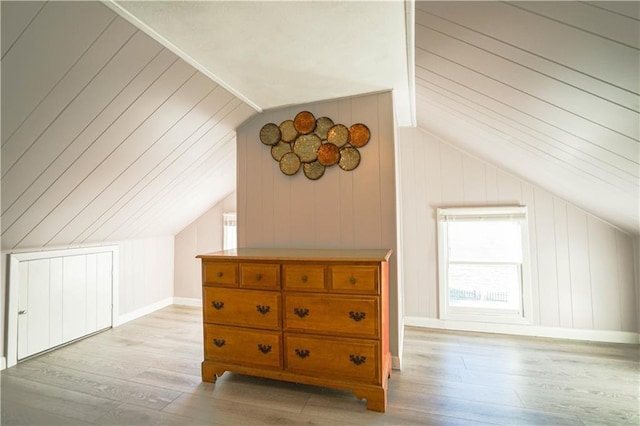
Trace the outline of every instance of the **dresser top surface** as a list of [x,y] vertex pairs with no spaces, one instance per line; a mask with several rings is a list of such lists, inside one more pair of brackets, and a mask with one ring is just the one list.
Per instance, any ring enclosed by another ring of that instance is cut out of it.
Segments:
[[197,258],[208,259],[251,260],[278,260],[301,261],[307,260],[320,261],[374,261],[379,262],[384,261],[388,261],[392,253],[391,249],[363,249],[353,250],[331,249],[309,249],[287,248],[237,248],[239,249],[226,250],[203,254],[196,256]]

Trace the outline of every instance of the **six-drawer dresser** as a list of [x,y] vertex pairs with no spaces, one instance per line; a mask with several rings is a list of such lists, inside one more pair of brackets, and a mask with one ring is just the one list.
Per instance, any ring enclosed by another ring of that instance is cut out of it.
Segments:
[[387,397],[387,385],[391,372],[391,358],[389,350],[388,269],[390,250],[332,250],[246,248],[199,255],[202,260],[204,342],[204,360],[202,364],[202,380],[212,382],[226,371],[289,381],[351,390],[360,398],[367,398],[367,409],[385,412]]

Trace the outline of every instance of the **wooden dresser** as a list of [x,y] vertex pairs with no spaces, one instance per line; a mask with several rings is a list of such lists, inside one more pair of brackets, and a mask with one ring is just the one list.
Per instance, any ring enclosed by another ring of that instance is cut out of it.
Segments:
[[296,382],[351,390],[360,398],[367,398],[367,409],[385,412],[387,397],[387,385],[391,372],[391,358],[389,350],[388,265],[391,250],[238,249],[199,255],[202,261],[204,341],[203,381],[213,382],[226,371]]

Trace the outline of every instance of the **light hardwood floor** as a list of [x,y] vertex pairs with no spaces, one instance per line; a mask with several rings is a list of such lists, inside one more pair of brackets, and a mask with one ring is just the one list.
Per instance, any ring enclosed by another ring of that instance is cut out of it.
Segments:
[[639,424],[639,346],[607,344],[406,328],[403,371],[395,371],[390,381],[388,410],[383,414],[367,411],[364,404],[349,392],[274,381],[227,373],[215,385],[201,382],[199,374],[202,355],[202,330],[200,309],[172,306],[126,324],[21,363],[1,373],[1,425],[72,425],[79,424],[140,425],[173,424],[177,425],[304,424],[348,425],[375,424],[405,425],[492,424],[527,425],[600,425]]

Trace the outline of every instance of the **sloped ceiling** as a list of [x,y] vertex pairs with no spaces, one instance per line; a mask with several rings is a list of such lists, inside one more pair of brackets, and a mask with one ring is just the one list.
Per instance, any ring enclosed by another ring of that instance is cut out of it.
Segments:
[[638,232],[639,142],[640,27],[639,2],[417,2],[415,17],[416,104],[418,125],[451,143],[546,188],[590,212],[632,232]]
[[[3,249],[80,244],[176,233],[235,188],[235,128],[258,110],[287,102],[311,102],[314,98],[282,100],[281,92],[299,93],[316,74],[265,80],[264,69],[281,69],[286,46],[268,41],[283,31],[278,25],[261,34],[260,50],[255,48],[256,35],[247,36],[247,26],[235,21],[237,38],[228,55],[260,55],[261,67],[230,67],[227,58],[210,61],[205,75],[191,65],[205,63],[205,58],[179,57],[173,43],[165,47],[147,34],[148,26],[135,27],[100,2],[2,2],[2,107],[1,196]],[[383,65],[387,60],[415,75],[417,126],[512,172],[625,229],[638,233],[639,21],[638,2],[469,2],[416,2],[415,7],[415,51],[381,57],[377,45],[363,45],[349,55],[337,54],[329,59],[312,49],[304,53],[320,64],[335,58],[345,70],[369,57]],[[369,2],[354,2],[343,8],[352,20],[362,20],[377,37],[385,32],[356,8]],[[395,33],[404,32],[411,41],[413,26],[405,27],[404,17],[411,17],[412,3],[401,3],[406,15],[394,20]],[[301,38],[314,46],[328,38],[326,31],[298,29]],[[354,81],[355,92],[376,90],[363,72]],[[236,16],[236,2],[224,2],[226,17]],[[231,78],[214,80],[226,70],[242,76],[237,83]],[[305,28],[314,28],[314,14],[306,15]],[[171,21],[171,25],[196,25],[187,19]],[[339,3],[311,2],[328,10]],[[266,17],[267,1],[254,14]],[[332,79],[326,76],[322,83],[332,87]],[[415,68],[407,66],[415,53]],[[391,80],[381,88],[395,87]]]
[[176,233],[219,200],[235,190],[235,128],[255,111],[99,2],[3,2],[1,6],[2,22],[2,195],[2,249],[80,244]]

